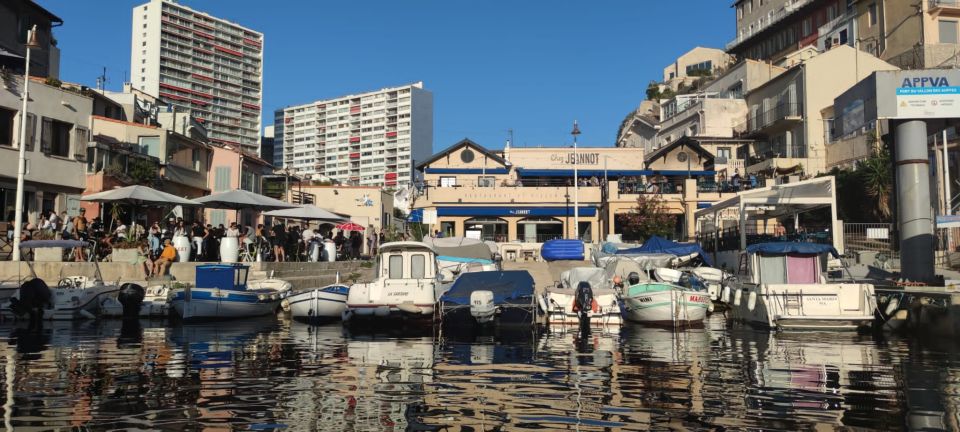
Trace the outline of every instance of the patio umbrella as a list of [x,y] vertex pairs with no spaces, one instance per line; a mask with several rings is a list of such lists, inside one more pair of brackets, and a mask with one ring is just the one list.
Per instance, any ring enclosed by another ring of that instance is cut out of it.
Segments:
[[364,227],[358,224],[351,222],[346,222],[348,223],[343,223],[336,226],[336,229],[347,231],[364,231]]
[[231,190],[201,197],[194,200],[197,203],[207,208],[235,210],[249,209],[263,211],[295,208],[298,206],[262,195],[244,190],[238,189]]
[[311,205],[304,205],[299,207],[270,211],[263,214],[267,216],[292,219],[307,220],[313,220],[334,223],[338,223],[348,221],[348,218],[342,216],[324,209]]
[[198,202],[154,189],[146,186],[134,185],[84,196],[81,197],[81,201],[85,201],[102,203],[107,202],[114,202],[139,206],[155,206],[174,205],[197,206]]

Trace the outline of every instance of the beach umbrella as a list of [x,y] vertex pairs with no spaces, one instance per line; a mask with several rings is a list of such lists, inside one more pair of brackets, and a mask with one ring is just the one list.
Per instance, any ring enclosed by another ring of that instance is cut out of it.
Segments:
[[346,222],[348,223],[343,223],[336,226],[336,229],[346,231],[364,231],[364,227],[358,224],[351,222]]
[[236,189],[197,198],[194,201],[207,208],[235,210],[249,209],[253,210],[264,211],[295,208],[297,205],[292,204],[255,193],[239,189]]
[[81,197],[81,201],[95,202],[102,203],[109,202],[127,204],[138,206],[153,206],[176,205],[195,206],[200,205],[198,202],[154,189],[146,186],[136,185],[124,187],[92,194]]
[[321,208],[311,205],[303,205],[298,207],[286,209],[275,210],[264,213],[265,216],[303,220],[312,220],[331,223],[338,223],[348,221],[348,218]]

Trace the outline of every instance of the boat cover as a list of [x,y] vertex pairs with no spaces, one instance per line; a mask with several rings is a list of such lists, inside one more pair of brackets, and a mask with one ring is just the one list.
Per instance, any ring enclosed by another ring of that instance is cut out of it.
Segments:
[[543,259],[547,261],[566,260],[584,260],[584,246],[582,241],[569,239],[556,239],[550,240],[544,243],[541,250],[541,255]]
[[475,291],[491,291],[494,296],[494,302],[498,304],[508,299],[515,299],[523,297],[532,297],[534,293],[534,281],[527,271],[520,270],[518,271],[492,271],[469,273],[464,273],[457,278],[453,285],[441,298],[442,302],[460,305],[470,305],[470,294]]
[[754,254],[758,253],[783,255],[788,254],[821,254],[829,252],[834,257],[839,258],[839,253],[832,245],[824,244],[800,242],[770,242],[766,243],[760,243],[747,246],[747,253]]
[[636,248],[617,250],[615,253],[619,255],[630,255],[640,253],[665,253],[680,256],[698,254],[708,265],[712,266],[710,259],[700,246],[699,244],[693,243],[679,243],[657,236],[652,236],[641,246]]
[[50,248],[70,248],[85,247],[89,245],[87,242],[78,240],[29,240],[20,243],[21,249]]
[[451,237],[449,238],[425,238],[423,241],[434,249],[438,256],[437,259],[444,261],[465,263],[476,262],[487,264],[492,263],[494,251],[491,246],[479,240],[460,237]]
[[580,282],[588,282],[592,289],[609,288],[611,284],[611,278],[605,269],[596,267],[576,267],[561,273],[560,278],[561,283],[564,289],[575,290]]

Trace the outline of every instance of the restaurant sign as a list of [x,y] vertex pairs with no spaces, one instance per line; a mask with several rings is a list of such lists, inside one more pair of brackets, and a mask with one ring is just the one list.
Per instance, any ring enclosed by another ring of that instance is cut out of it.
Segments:
[[600,153],[578,153],[570,152],[568,153],[557,153],[551,154],[550,161],[570,165],[597,165],[600,160]]

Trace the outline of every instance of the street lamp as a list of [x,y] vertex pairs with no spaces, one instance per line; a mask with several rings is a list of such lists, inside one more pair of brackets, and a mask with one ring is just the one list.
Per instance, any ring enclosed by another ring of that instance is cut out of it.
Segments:
[[575,119],[571,135],[573,135],[574,151],[573,157],[574,171],[574,219],[575,239],[580,239],[579,226],[579,211],[578,188],[578,165],[577,142],[577,138],[580,133],[577,122]]
[[26,140],[28,93],[31,50],[40,48],[36,34],[37,28],[35,24],[28,32],[27,37],[25,63],[25,70],[21,95],[22,99],[22,106],[20,116],[20,133],[18,145],[19,149],[17,178],[16,195],[14,236],[12,256],[12,261],[20,261],[21,257],[20,250],[20,244],[22,232],[23,220],[24,179],[26,172],[26,161],[25,156]]

